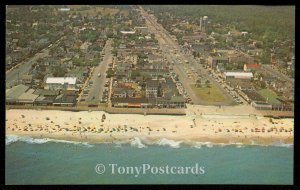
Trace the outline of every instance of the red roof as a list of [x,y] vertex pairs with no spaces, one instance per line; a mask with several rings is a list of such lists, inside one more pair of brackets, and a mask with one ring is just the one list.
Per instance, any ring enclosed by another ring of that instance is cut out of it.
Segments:
[[260,68],[260,65],[258,64],[246,64],[247,69],[255,69]]

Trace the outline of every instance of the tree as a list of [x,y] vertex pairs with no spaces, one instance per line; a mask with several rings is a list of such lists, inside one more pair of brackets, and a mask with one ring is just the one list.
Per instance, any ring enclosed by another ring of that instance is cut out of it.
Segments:
[[114,76],[115,72],[111,69],[113,68],[109,68],[106,73],[106,75],[107,73],[106,78],[110,78]]
[[53,76],[56,77],[64,77],[67,72],[67,69],[66,68],[56,67],[55,67],[53,72]]
[[261,59],[260,59],[262,64],[270,64],[270,59],[271,57],[270,53],[264,52],[261,57]]

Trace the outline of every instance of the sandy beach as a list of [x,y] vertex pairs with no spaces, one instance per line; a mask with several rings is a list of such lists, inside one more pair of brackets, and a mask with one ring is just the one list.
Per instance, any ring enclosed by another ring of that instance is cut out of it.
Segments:
[[[294,138],[294,119],[275,119],[252,116],[218,115],[209,115],[201,114],[181,116],[157,115],[115,114],[109,114],[102,111],[95,111],[91,112],[85,111],[78,112],[47,110],[22,110],[12,109],[6,111],[6,134],[23,135],[38,138],[46,138],[77,141],[94,143],[111,142],[130,142],[136,137],[149,144],[153,143],[162,138],[177,141],[181,141],[187,144],[194,142],[205,142],[231,144],[239,143],[246,144],[260,144],[269,145],[277,143],[293,144]],[[106,119],[102,119],[104,114]]]

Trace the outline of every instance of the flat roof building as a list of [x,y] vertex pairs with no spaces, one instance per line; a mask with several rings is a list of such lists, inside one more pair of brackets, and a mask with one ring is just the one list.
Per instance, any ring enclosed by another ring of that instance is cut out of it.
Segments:
[[224,72],[224,75],[225,79],[231,78],[244,79],[252,79],[253,77],[253,73],[251,72]]
[[19,97],[29,89],[29,87],[25,85],[21,84],[19,85],[18,85],[6,90],[6,102],[9,103],[15,103],[17,102]]
[[76,88],[76,77],[48,77],[46,80],[46,82],[45,89],[54,90],[62,90],[60,89],[67,90],[79,90],[77,89]]
[[35,90],[33,89],[29,89],[28,91],[24,93],[19,96],[18,101],[19,103],[28,104],[33,104],[35,100],[40,96],[35,94],[34,93]]

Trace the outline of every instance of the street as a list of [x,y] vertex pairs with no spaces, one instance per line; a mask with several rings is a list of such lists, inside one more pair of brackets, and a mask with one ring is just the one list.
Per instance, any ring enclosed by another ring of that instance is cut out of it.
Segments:
[[49,53],[49,49],[50,49],[58,45],[60,41],[61,38],[58,40],[50,47],[49,46],[45,48],[38,53],[37,53],[31,58],[27,61],[21,62],[18,66],[11,70],[6,72],[6,88],[12,87],[13,86],[17,84],[21,79],[23,75],[28,73],[30,71],[31,67],[32,64],[36,62],[37,59],[42,58],[48,55]]
[[[96,104],[100,103],[103,94],[105,81],[109,79],[106,78],[106,72],[108,65],[108,64],[112,62],[111,45],[111,41],[109,40],[107,40],[107,42],[103,50],[104,50],[104,54],[103,61],[96,67],[95,68],[92,74],[91,78],[89,82],[91,85],[86,101],[89,104]],[[99,78],[98,74],[102,75]],[[91,83],[92,81],[92,85]]]
[[[233,97],[217,82],[210,76],[208,74],[197,62],[191,55],[185,55],[181,53],[181,49],[177,42],[176,42],[170,37],[165,29],[152,18],[149,17],[145,11],[141,7],[142,16],[146,19],[146,24],[149,28],[155,35],[165,56],[170,63],[174,63],[174,70],[176,74],[178,74],[179,78],[183,85],[187,93],[194,103],[195,104],[207,104],[197,96],[193,90],[190,85],[196,83],[198,76],[200,76],[210,81],[225,97],[225,101],[220,103],[216,103],[216,105],[230,105],[233,101]],[[195,68],[195,73],[191,73],[192,77],[190,79],[185,71],[186,70],[190,70],[191,68]],[[185,60],[189,61],[188,62],[187,67],[190,67],[185,70]],[[180,63],[177,62],[180,60]]]

